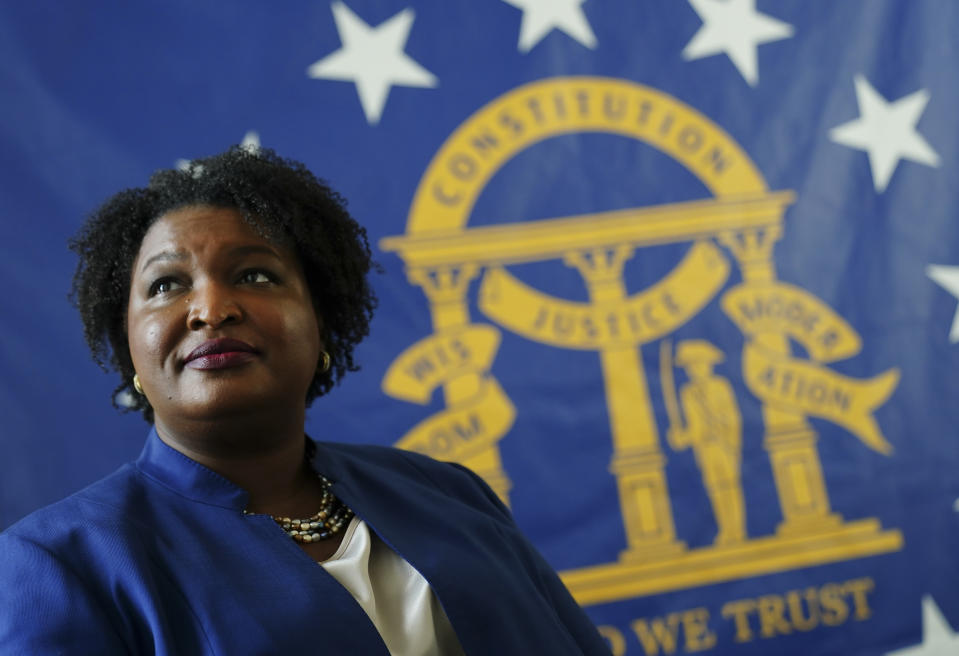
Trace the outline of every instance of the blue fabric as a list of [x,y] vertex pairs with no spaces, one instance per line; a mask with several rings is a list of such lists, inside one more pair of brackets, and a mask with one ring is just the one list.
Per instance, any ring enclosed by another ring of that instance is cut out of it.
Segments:
[[[384,654],[388,652],[368,617],[347,592],[264,515],[243,515],[248,495],[234,484],[164,444],[153,430],[139,459],[75,495],[29,516],[0,535],[0,654],[53,654],[277,654],[281,653]],[[604,642],[548,566],[517,529],[509,513],[479,478],[463,468],[392,448],[318,443],[314,465],[334,482],[334,491],[385,541],[426,577],[438,596],[467,654],[608,654]]]

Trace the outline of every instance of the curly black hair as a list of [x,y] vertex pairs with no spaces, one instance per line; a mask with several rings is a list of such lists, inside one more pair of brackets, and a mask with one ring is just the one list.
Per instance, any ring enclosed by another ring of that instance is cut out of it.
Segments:
[[236,209],[263,237],[292,245],[303,267],[315,308],[323,320],[321,337],[333,363],[328,371],[316,373],[308,391],[306,403],[325,393],[348,371],[358,370],[352,350],[368,333],[376,298],[366,278],[370,268],[374,267],[366,232],[347,212],[345,200],[298,162],[280,157],[271,150],[234,146],[221,154],[193,161],[182,169],[160,170],[152,175],[147,187],[121,190],[96,210],[70,242],[70,247],[79,257],[70,297],[82,317],[86,341],[96,362],[105,370],[114,369],[122,378],[112,397],[117,408],[141,411],[146,421],[153,422],[153,410],[145,396],[135,393],[132,384],[134,372],[126,329],[126,316],[133,264],[145,234],[157,218],[175,209],[197,205]]

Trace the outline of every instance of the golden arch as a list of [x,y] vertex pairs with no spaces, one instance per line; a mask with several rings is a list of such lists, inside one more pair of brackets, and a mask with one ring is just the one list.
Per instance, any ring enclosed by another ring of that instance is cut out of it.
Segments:
[[720,128],[707,117],[659,91],[639,84],[617,79],[592,77],[569,77],[534,82],[507,93],[478,110],[445,141],[430,163],[416,191],[407,222],[406,234],[410,236],[435,231],[463,230],[479,194],[493,175],[515,155],[542,140],[559,135],[586,132],[602,132],[633,138],[657,148],[683,165],[701,180],[714,196],[756,195],[767,191],[764,180],[745,152]]

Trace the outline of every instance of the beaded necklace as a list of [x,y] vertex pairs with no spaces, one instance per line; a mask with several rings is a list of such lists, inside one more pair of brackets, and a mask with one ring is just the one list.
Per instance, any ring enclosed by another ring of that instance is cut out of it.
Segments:
[[354,512],[333,494],[331,489],[332,483],[321,474],[317,474],[323,489],[320,510],[309,518],[294,518],[272,515],[270,516],[295,542],[306,543],[318,542],[330,538],[340,531],[354,516]]

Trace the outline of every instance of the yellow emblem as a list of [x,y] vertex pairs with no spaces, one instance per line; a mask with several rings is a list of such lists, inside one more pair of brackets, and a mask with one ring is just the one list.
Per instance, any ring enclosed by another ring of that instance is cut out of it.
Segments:
[[[903,546],[900,531],[882,529],[875,518],[846,521],[831,509],[809,415],[836,422],[880,454],[892,451],[871,413],[895,390],[899,373],[894,369],[869,380],[856,380],[829,370],[828,364],[857,354],[862,346],[858,335],[835,311],[806,291],[776,280],[772,254],[793,192],[771,192],[744,151],[705,116],[660,92],[625,80],[581,77],[544,80],[517,88],[477,111],[448,138],[430,163],[416,191],[404,236],[385,238],[380,246],[403,257],[410,281],[422,287],[430,304],[433,332],[400,354],[384,376],[383,391],[396,398],[423,404],[441,387],[446,409],[414,426],[396,445],[470,466],[508,503],[510,485],[497,444],[510,430],[517,410],[490,371],[501,336],[497,327],[472,322],[467,297],[471,282],[480,277],[478,307],[493,323],[532,340],[561,348],[597,351],[602,365],[614,453],[610,469],[616,479],[627,542],[617,561],[561,573],[579,603],[592,604],[899,550]],[[547,138],[581,131],[614,134],[650,145],[679,162],[705,185],[714,198],[658,206],[473,228],[467,226],[475,202],[493,175],[515,155]],[[743,380],[762,405],[765,438],[783,517],[775,535],[747,536],[740,467],[743,439],[739,403],[728,380],[713,370],[726,356],[705,337],[680,342],[674,354],[669,336],[720,294],[720,307],[744,335]],[[693,451],[719,528],[712,546],[690,550],[676,535],[665,472],[666,457],[639,352],[643,345],[659,341],[661,383],[670,427],[665,441],[671,449]],[[555,259],[579,271],[589,291],[588,303],[556,298],[525,285],[507,270],[511,264]],[[691,244],[674,270],[644,290],[628,295],[622,269],[637,249],[673,243]],[[676,387],[675,367],[685,370],[686,382]],[[742,282],[726,286],[735,266]],[[803,347],[805,357],[794,354],[791,339]]]

